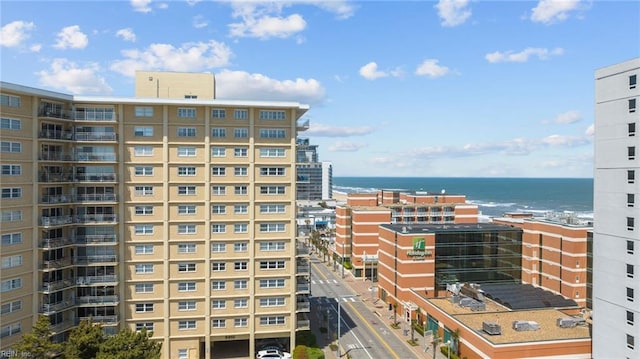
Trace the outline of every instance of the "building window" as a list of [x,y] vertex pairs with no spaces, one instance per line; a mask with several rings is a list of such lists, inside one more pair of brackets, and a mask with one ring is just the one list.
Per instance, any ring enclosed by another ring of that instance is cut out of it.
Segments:
[[196,321],[194,320],[182,320],[178,322],[178,329],[181,330],[192,330],[196,329]]
[[139,126],[135,126],[134,129],[134,136],[137,137],[152,137],[154,133],[154,128],[152,127]]
[[195,157],[196,155],[196,149],[195,147],[181,146],[179,147],[178,148],[178,157]]
[[0,314],[4,315],[15,312],[20,311],[22,308],[22,300],[15,300],[17,301],[10,302],[2,305],[0,310]]
[[0,129],[15,130],[21,130],[22,128],[21,124],[22,124],[21,120],[17,119],[7,118],[1,118],[0,121]]
[[2,165],[1,168],[1,174],[4,176],[18,176],[22,175],[22,166],[20,165]]
[[279,110],[261,110],[259,113],[259,119],[262,120],[284,120],[286,119],[286,115],[285,111]]
[[214,204],[211,206],[211,210],[212,214],[214,214],[221,215],[226,214],[226,205],[222,204]]
[[633,255],[634,253],[634,241],[632,240],[627,240],[627,253]]
[[285,186],[261,186],[260,188],[260,192],[261,194],[274,195],[281,195],[285,194]]
[[190,300],[188,301],[179,301],[178,304],[178,310],[181,311],[192,311],[196,310],[196,301]]
[[244,120],[248,119],[248,110],[246,109],[235,109],[234,112],[234,119],[240,120]]
[[226,149],[223,147],[212,147],[211,149],[211,153],[212,157],[225,157],[226,155]]
[[636,88],[637,82],[637,75],[634,74],[629,76],[629,89],[633,89]]
[[178,285],[178,291],[181,292],[189,292],[196,291],[196,282],[179,282]]
[[212,224],[211,227],[212,233],[226,233],[226,224]]
[[248,319],[245,317],[241,318],[235,318],[234,321],[234,326],[237,327],[247,327],[248,325]]
[[629,113],[634,113],[636,110],[636,99],[629,99],[628,101],[628,105]]
[[136,331],[141,331],[144,329],[146,329],[148,331],[153,331],[154,325],[154,323],[152,322],[136,322],[135,325]]
[[248,129],[246,128],[235,128],[234,131],[234,137],[237,138],[248,138]]
[[136,283],[135,286],[135,292],[138,293],[153,293],[154,289],[154,284],[152,283]]
[[136,224],[138,225],[134,225],[134,230],[136,235],[152,235],[154,232],[154,226],[151,224]]
[[179,263],[178,266],[178,272],[184,273],[189,272],[196,272],[196,263]]
[[21,333],[21,324],[22,323],[19,322],[11,324],[1,327],[0,332],[0,338],[4,338],[10,336],[16,335],[20,333]]
[[235,167],[234,170],[234,175],[237,176],[248,176],[248,168],[246,167]]
[[628,183],[634,183],[635,181],[635,170],[627,170],[627,177]]
[[21,255],[15,255],[11,256],[5,257],[2,258],[0,268],[4,269],[13,268],[20,266],[23,264],[23,256]]
[[212,133],[211,137],[218,138],[222,138],[226,137],[226,129],[224,128],[212,128]]
[[634,229],[634,217],[627,217],[627,228],[629,231],[633,231]]
[[0,287],[0,292],[6,292],[11,291],[22,288],[22,279],[20,278],[16,278],[7,280],[1,282]]
[[286,130],[284,129],[260,129],[259,136],[261,138],[272,138],[281,139],[286,138]]
[[275,213],[280,214],[285,213],[285,205],[283,204],[261,204],[260,207],[260,213],[263,214],[271,214]]
[[234,308],[238,309],[243,308],[247,308],[248,306],[248,300],[249,299],[245,298],[234,299]]
[[215,242],[211,244],[211,251],[214,253],[222,253],[226,252],[226,244],[224,243],[215,243]]
[[283,167],[261,167],[260,170],[260,175],[263,176],[284,176],[285,174],[285,168]]
[[151,166],[136,166],[134,170],[135,175],[138,176],[153,176],[153,167]]
[[215,310],[219,310],[226,309],[226,300],[212,300],[211,303],[211,308]]
[[244,185],[240,185],[242,186],[235,186],[234,189],[234,194],[237,195],[247,195],[248,193],[248,186]]
[[248,212],[248,205],[244,204],[237,204],[235,205],[234,206],[234,214],[247,214]]
[[632,349],[634,349],[635,345],[635,340],[634,336],[627,334],[626,336],[627,348]]
[[196,194],[196,186],[178,186],[178,195],[189,196],[197,195]]
[[234,245],[234,252],[247,252],[248,250],[248,243],[246,242],[235,242]]
[[277,157],[282,158],[280,157],[285,157],[285,149],[283,148],[261,148],[260,151],[260,157],[267,157],[265,158],[272,157]]
[[631,137],[635,136],[636,130],[636,126],[635,122],[631,122],[633,123],[628,123],[628,136]]
[[234,224],[234,233],[248,233],[248,224],[246,223],[238,223]]
[[179,205],[178,208],[178,214],[181,215],[191,215],[196,214],[196,205],[192,204],[186,204],[184,205]]
[[245,279],[242,279],[238,280],[234,280],[234,289],[237,290],[244,290],[248,288],[248,281]]
[[212,262],[211,265],[212,271],[217,272],[225,271],[226,269],[226,263],[224,262]]
[[285,267],[285,261],[283,260],[270,260],[268,261],[260,261],[260,269],[265,270],[271,270],[284,269]]
[[188,349],[178,349],[177,358],[178,359],[189,359],[188,353]]
[[634,160],[635,158],[636,151],[635,150],[635,146],[629,146],[628,149],[628,159],[630,160]]
[[153,154],[153,147],[151,146],[135,146],[134,149],[134,156],[140,157],[145,156],[152,156]]
[[138,274],[150,274],[154,272],[154,265],[152,264],[136,264],[134,268],[135,268],[135,273]]
[[630,207],[634,207],[635,199],[635,195],[632,193],[628,193],[627,196],[627,206]]
[[135,109],[135,117],[153,117],[153,107],[140,106],[136,106]]
[[261,279],[259,282],[259,286],[261,289],[274,288],[284,288],[285,286],[285,280],[283,279]]
[[135,186],[134,191],[135,195],[138,196],[149,196],[153,195],[153,186]]
[[14,107],[18,108],[21,107],[21,98],[17,96],[8,95],[2,94],[0,94],[0,101],[1,105],[10,107]]
[[244,271],[248,270],[248,263],[245,261],[238,261],[234,262],[234,270],[237,271]]
[[196,109],[194,108],[178,108],[177,111],[177,116],[180,118],[196,118]]
[[262,223],[264,224],[260,224],[260,232],[264,233],[277,232],[285,232],[286,228],[284,223]]
[[184,98],[187,99],[196,99],[199,97],[196,95],[184,95]]
[[216,280],[212,281],[212,290],[225,290],[226,288],[226,283],[225,281],[221,281]]
[[5,210],[1,212],[0,222],[17,222],[22,221],[23,215],[23,211],[21,210]]
[[21,198],[22,196],[22,188],[15,187],[13,188],[2,188],[1,191],[1,198],[6,199],[12,199]]
[[626,269],[627,277],[629,278],[633,278],[634,276],[634,265],[632,264],[626,264]]
[[212,328],[225,328],[226,326],[226,320],[224,319],[212,319]]
[[213,118],[222,119],[226,118],[226,113],[225,109],[212,109],[211,112],[211,117]]
[[178,168],[178,176],[195,176],[196,174],[196,167],[191,166],[187,167],[185,166],[181,166],[179,167]]
[[154,246],[150,244],[145,244],[143,245],[135,245],[135,254],[138,255],[142,255],[153,254],[154,250]]
[[279,242],[261,242],[259,246],[260,251],[284,251],[285,249],[285,242],[281,241]]
[[154,211],[154,207],[149,205],[146,205],[142,206],[135,206],[135,214],[138,215],[152,215]]
[[634,312],[626,310],[626,316],[627,324],[632,325],[634,325]]
[[285,304],[285,298],[283,297],[269,297],[267,298],[261,298],[260,301],[260,307],[265,307],[284,306]]
[[178,234],[185,235],[191,235],[196,234],[196,225],[194,224],[179,224],[178,227]]
[[185,254],[196,253],[196,244],[194,243],[181,243],[179,244],[178,245],[178,253]]
[[22,243],[22,233],[9,233],[5,234],[2,234],[1,239],[1,244],[2,246],[19,244]]
[[152,303],[138,303],[135,305],[135,309],[136,313],[140,313],[153,312],[154,308],[154,304]]
[[234,148],[234,157],[248,157],[248,149],[244,147],[237,147],[239,148]]
[[224,167],[212,167],[212,176],[225,176],[226,174],[226,168]]
[[212,187],[212,195],[226,195],[226,187],[224,186],[219,186],[215,185],[213,186]]
[[632,288],[627,287],[626,290],[626,295],[627,301],[632,302],[634,301],[634,289]]
[[177,132],[177,136],[180,137],[195,137],[196,135],[196,128],[190,127],[178,127]]
[[3,153],[21,153],[22,145],[20,142],[15,142],[1,141],[0,144],[0,151]]
[[260,318],[260,325],[266,326],[273,325],[284,325],[285,323],[285,317],[283,316],[263,316],[261,317]]

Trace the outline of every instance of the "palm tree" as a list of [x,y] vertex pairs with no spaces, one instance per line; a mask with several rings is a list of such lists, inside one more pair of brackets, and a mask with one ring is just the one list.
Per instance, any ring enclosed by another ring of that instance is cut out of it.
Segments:
[[456,355],[459,356],[460,354],[459,342],[460,336],[460,330],[458,329],[456,329],[450,334],[453,345],[453,348]]

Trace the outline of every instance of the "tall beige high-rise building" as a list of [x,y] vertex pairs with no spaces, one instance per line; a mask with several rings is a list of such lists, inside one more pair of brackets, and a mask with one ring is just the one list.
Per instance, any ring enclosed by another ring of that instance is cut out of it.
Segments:
[[168,96],[123,98],[75,96],[1,82],[0,177],[1,192],[1,322],[0,349],[6,350],[31,328],[39,313],[50,317],[55,340],[63,340],[80,320],[89,318],[104,325],[105,330],[112,333],[123,327],[153,330],[153,338],[163,343],[163,358],[209,358],[229,348],[251,357],[263,340],[276,340],[293,349],[296,331],[309,328],[309,265],[306,251],[295,244],[296,134],[309,126],[299,121],[309,107],[295,102],[229,101],[216,100],[212,74],[186,74],[187,82],[176,73],[146,73],[139,77],[146,81],[152,76],[159,84],[182,83]]

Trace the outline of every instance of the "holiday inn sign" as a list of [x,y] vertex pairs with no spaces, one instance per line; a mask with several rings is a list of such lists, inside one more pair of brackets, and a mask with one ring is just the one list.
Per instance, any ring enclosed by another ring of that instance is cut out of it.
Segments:
[[412,257],[414,257],[414,259],[424,258],[426,256],[431,256],[433,252],[425,250],[425,239],[422,237],[415,237],[412,239],[413,243],[413,249],[408,251],[407,252],[407,256]]

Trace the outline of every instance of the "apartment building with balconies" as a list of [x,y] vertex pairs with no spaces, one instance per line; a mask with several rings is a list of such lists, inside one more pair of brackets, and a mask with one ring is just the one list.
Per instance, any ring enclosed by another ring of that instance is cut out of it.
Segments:
[[[308,252],[296,245],[296,134],[309,126],[299,120],[309,107],[294,102],[226,101],[189,94],[172,94],[173,98],[134,98],[74,96],[2,82],[1,172],[1,206],[2,308],[1,349],[9,348],[43,313],[50,318],[55,340],[62,341],[83,318],[102,323],[108,334],[124,327],[153,330],[153,339],[163,342],[163,357],[172,358],[186,353],[195,358],[213,357],[228,346],[252,356],[260,340],[276,340],[293,348],[296,330],[309,329],[309,275]],[[174,73],[163,79],[163,73],[153,73],[153,80],[166,87],[181,77]],[[193,87],[208,89],[212,83]],[[212,77],[204,75],[200,79],[207,82]]]

